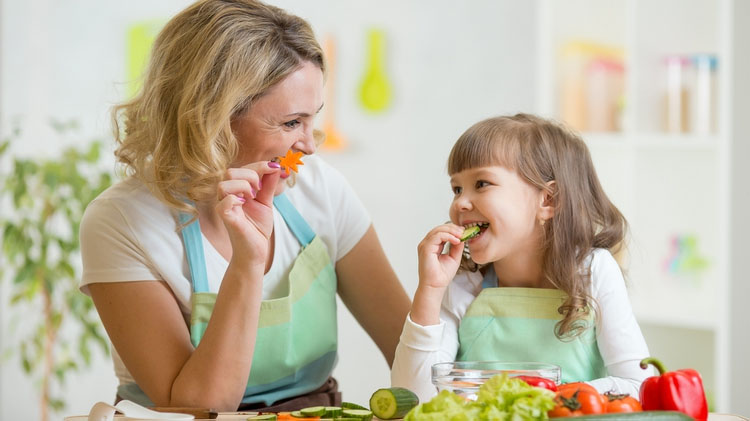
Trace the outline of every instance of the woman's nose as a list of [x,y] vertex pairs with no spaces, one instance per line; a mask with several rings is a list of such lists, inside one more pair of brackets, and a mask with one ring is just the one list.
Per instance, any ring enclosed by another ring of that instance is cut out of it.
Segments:
[[312,126],[306,126],[301,135],[301,138],[298,140],[296,149],[308,155],[315,153],[317,147],[314,134],[314,130]]

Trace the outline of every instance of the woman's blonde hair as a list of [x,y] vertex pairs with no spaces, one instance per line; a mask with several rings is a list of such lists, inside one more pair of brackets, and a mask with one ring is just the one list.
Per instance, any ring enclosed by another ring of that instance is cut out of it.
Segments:
[[231,129],[231,121],[249,108],[254,101],[306,62],[312,62],[325,72],[323,53],[309,23],[276,7],[252,0],[202,0],[193,4],[170,20],[155,40],[142,88],[135,98],[114,107],[112,114],[115,135],[118,145],[115,155],[128,174],[142,179],[167,205],[195,215],[195,210],[183,201],[187,199],[198,202],[214,199],[216,195],[215,187],[238,154],[238,143]]
[[[451,151],[448,162],[448,173],[452,175],[470,168],[498,165],[514,170],[529,184],[551,195],[555,215],[544,224],[543,276],[553,285],[567,294],[567,298],[558,310],[564,317],[556,325],[555,332],[558,338],[576,337],[587,328],[590,311],[598,315],[596,304],[590,294],[590,268],[584,268],[584,262],[593,248],[605,248],[616,254],[622,246],[627,230],[627,222],[621,213],[611,202],[603,190],[595,171],[587,146],[577,134],[558,123],[528,114],[517,114],[486,119],[474,125],[461,135]],[[461,267],[471,270],[479,269],[465,257]]]

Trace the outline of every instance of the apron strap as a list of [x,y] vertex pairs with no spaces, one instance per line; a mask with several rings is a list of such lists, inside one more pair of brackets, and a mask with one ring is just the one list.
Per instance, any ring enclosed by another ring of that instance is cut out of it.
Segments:
[[298,240],[304,249],[314,238],[315,233],[289,200],[285,193],[283,193],[273,198],[274,204],[280,213],[287,225]]
[[[204,253],[202,236],[198,219],[196,217],[195,221],[186,226],[182,230],[182,235],[185,246],[192,284],[194,292],[209,292]],[[193,216],[185,213],[180,213],[180,222],[183,224],[187,223]]]
[[482,285],[482,289],[498,287],[498,281],[496,273],[494,269],[494,265],[490,265],[489,269],[488,269],[483,278]]
[[[193,289],[197,293],[209,292],[203,245],[203,240],[198,219],[197,219],[182,229],[182,236],[184,241]],[[292,232],[304,248],[314,239],[315,233],[290,201],[286,195],[282,193],[274,198],[274,205],[277,209]],[[185,213],[180,213],[179,215],[181,224],[187,223],[193,216]]]

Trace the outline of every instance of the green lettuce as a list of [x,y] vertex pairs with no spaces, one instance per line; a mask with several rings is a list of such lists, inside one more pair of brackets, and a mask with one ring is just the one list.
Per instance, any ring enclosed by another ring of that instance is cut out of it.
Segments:
[[476,401],[469,401],[451,392],[444,390],[432,399],[413,408],[405,417],[404,421],[436,421],[440,420],[459,421],[521,421],[548,420],[547,412],[555,407],[554,398],[555,394],[549,390],[530,386],[521,380],[509,378],[504,374],[491,378],[480,387]]

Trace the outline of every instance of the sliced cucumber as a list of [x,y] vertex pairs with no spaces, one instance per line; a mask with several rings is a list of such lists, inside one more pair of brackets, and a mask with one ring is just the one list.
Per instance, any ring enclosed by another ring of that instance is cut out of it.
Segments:
[[309,417],[301,413],[301,411],[293,411],[289,414],[293,417],[296,418],[307,418]]
[[275,414],[259,414],[261,415],[251,416],[247,418],[248,421],[253,420],[257,420],[276,421],[277,419],[277,415]]
[[460,239],[463,242],[468,240],[479,235],[480,231],[480,227],[475,225],[476,226],[472,226],[465,229]]
[[354,409],[344,409],[342,412],[342,416],[348,418],[354,418],[358,420],[364,421],[368,421],[372,420],[373,414],[370,410]]
[[323,413],[322,417],[329,418],[336,418],[341,416],[342,414],[342,407],[329,406],[324,408],[325,410],[324,415]]
[[342,402],[341,407],[344,409],[355,409],[366,410],[369,409],[365,407],[355,403],[347,402]]
[[370,398],[370,407],[374,415],[380,419],[388,419],[401,418],[407,414],[411,409],[418,405],[419,401],[418,396],[408,389],[399,387],[377,389]]
[[314,407],[310,407],[301,409],[300,412],[303,416],[310,417],[319,417],[323,416],[326,412],[326,407],[320,406],[316,406]]

